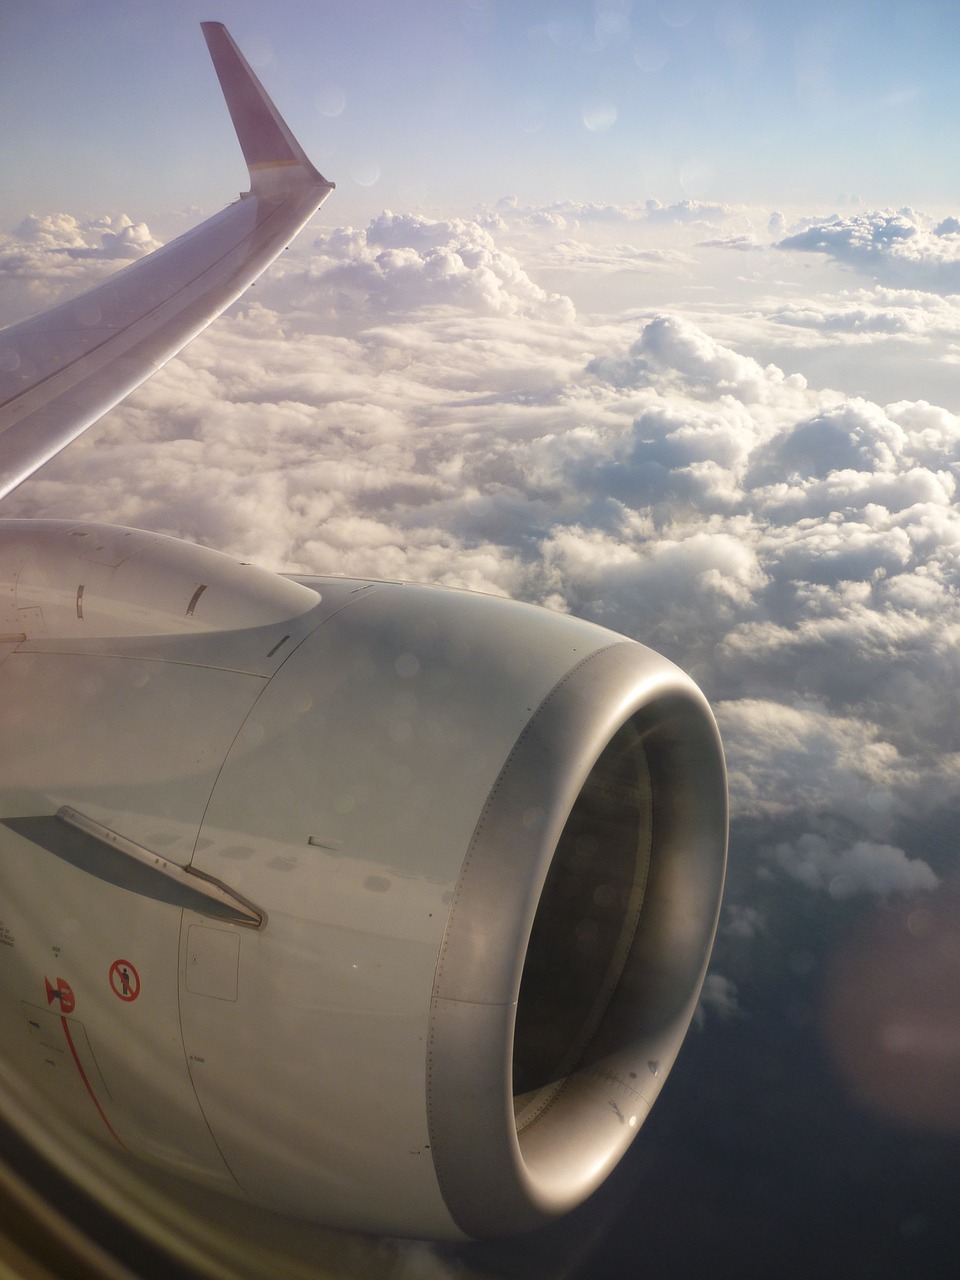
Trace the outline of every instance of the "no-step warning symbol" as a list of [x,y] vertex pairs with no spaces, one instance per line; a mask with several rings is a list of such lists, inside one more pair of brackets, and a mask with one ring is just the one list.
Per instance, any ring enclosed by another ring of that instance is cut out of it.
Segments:
[[136,968],[128,961],[119,958],[111,966],[109,973],[109,979],[112,990],[122,1000],[129,1002],[136,1000],[140,992],[140,978]]
[[53,1004],[54,1000],[59,1000],[61,1014],[66,1015],[74,1011],[76,1002],[74,994],[69,984],[63,979],[58,976],[55,987],[45,976],[45,987],[48,1004]]

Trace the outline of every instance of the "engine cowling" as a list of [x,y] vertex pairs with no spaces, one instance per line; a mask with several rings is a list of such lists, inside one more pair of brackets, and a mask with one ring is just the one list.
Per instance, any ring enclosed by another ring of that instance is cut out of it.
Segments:
[[[578,619],[493,597],[405,584],[280,578],[194,546],[131,531],[56,522],[10,522],[0,528],[0,562],[8,587],[0,648],[3,924],[14,943],[0,950],[0,1016],[13,1062],[81,1126],[156,1166],[282,1213],[366,1231],[452,1238],[522,1232],[574,1207],[598,1186],[627,1149],[668,1073],[695,1008],[720,908],[726,841],[726,786],[720,741],[705,698],[682,671],[641,645]],[[48,1063],[64,1037],[74,1051]]]

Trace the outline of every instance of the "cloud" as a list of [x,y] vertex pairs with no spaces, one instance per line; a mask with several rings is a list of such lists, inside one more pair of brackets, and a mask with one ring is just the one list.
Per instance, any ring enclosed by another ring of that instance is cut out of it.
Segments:
[[[960,513],[954,508],[960,469],[960,418],[942,406],[903,397],[885,405],[825,388],[750,352],[754,320],[735,307],[719,312],[626,308],[594,318],[539,281],[552,247],[521,210],[470,219],[382,214],[362,230],[340,226],[288,256],[255,293],[104,422],[8,499],[8,515],[64,515],[136,525],[190,538],[281,570],[430,581],[514,596],[586,616],[660,649],[694,674],[715,704],[727,751],[735,830],[751,829],[754,860],[785,882],[856,884],[856,892],[893,893],[942,868],[913,848],[905,833],[921,816],[955,805],[960,759],[956,690],[960,687]],[[779,329],[858,330],[882,342],[897,326],[881,315],[947,328],[950,305],[916,290],[861,291],[842,300],[804,303],[795,290],[772,299],[765,312]],[[611,279],[628,279],[631,251],[687,254],[696,231],[685,238],[637,243],[610,253]],[[727,934],[748,940],[770,913],[742,900]],[[567,279],[597,249],[567,238],[551,251],[568,254]],[[69,248],[89,233],[57,221],[35,231]],[[66,270],[91,264],[56,251]]]
[[778,241],[779,249],[825,254],[839,262],[869,273],[884,284],[927,289],[947,294],[960,292],[960,235],[956,218],[947,218],[935,225],[912,209],[906,208],[897,212],[877,211],[843,217],[836,215],[827,220],[815,223]]
[[835,472],[892,472],[906,448],[905,431],[878,406],[852,398],[827,407],[824,411],[793,425],[756,451],[751,469],[751,486],[795,478],[800,482],[823,479]]
[[145,223],[134,224],[125,214],[81,220],[66,212],[41,215],[30,214],[12,235],[0,235],[0,281],[5,286],[0,306],[0,324],[5,324],[51,305],[66,294],[90,286],[115,271],[123,261],[135,259],[160,247],[160,242],[154,237]]
[[753,252],[765,249],[768,244],[764,241],[760,241],[750,234],[742,233],[725,237],[718,237],[700,242],[701,246],[707,248],[717,248],[730,249],[742,252]]
[[907,805],[920,776],[892,742],[885,740],[882,728],[858,716],[842,715],[825,702],[807,706],[743,696],[718,702],[714,707],[727,748],[731,801],[738,815],[766,818],[801,813],[814,825],[828,815],[873,833],[884,830],[889,820],[889,808],[875,808],[870,798],[883,793],[891,804]]
[[318,287],[318,294],[332,294],[338,311],[353,305],[388,314],[404,313],[427,307],[449,306],[503,315],[551,314],[563,319],[573,318],[573,305],[564,296],[548,294],[531,280],[514,256],[499,249],[490,231],[477,221],[455,220],[436,221],[417,215],[395,215],[385,211],[363,231],[339,229],[316,241],[317,252],[310,269],[310,278]]
[[673,229],[679,227],[690,227],[702,233],[705,228],[720,226],[741,211],[737,207],[693,199],[687,199],[667,204],[655,199],[619,204],[565,200],[543,207],[522,206],[516,197],[507,197],[497,203],[497,213],[501,218],[504,226],[545,228],[560,232],[591,228],[616,228],[620,226],[642,224],[645,229]]
[[561,218],[568,228],[588,224],[646,223],[662,225],[695,225],[699,227],[724,221],[731,215],[730,206],[713,204],[699,200],[681,200],[667,206],[658,200],[647,200],[625,205],[603,205],[588,201],[562,200],[544,209],[525,210],[516,205],[511,208],[533,222]]
[[644,207],[646,216],[651,222],[665,224],[708,224],[724,221],[731,213],[730,207],[722,204],[706,202],[694,199],[688,199],[670,204],[664,204],[657,200],[653,199],[647,201]]
[[698,1026],[702,1026],[709,1011],[724,1021],[743,1016],[743,1011],[740,1006],[736,984],[728,978],[716,973],[708,973],[704,981],[695,1017]]
[[832,897],[841,899],[866,894],[881,896],[931,891],[939,885],[939,879],[924,860],[908,858],[901,848],[862,840],[845,847],[833,847],[827,839],[814,834],[806,834],[794,842],[778,844],[772,853],[777,865],[791,877],[811,889],[828,891]]
[[107,215],[83,223],[67,213],[42,216],[30,214],[20,225],[12,242],[50,253],[62,253],[74,258],[135,259],[161,246],[153,236],[145,223],[134,224],[124,213],[114,218]]
[[745,940],[751,940],[766,930],[766,922],[762,912],[753,906],[731,902],[726,902],[724,908],[721,925],[722,931],[730,937]]
[[646,272],[674,268],[680,263],[689,261],[689,257],[676,249],[662,248],[650,248],[642,249],[628,243],[618,243],[611,245],[598,245],[569,239],[559,241],[539,257],[539,265],[585,272],[619,273],[626,271]]
[[645,326],[639,338],[630,346],[627,360],[614,361],[599,359],[589,367],[617,386],[665,384],[694,396],[713,399],[728,394],[745,403],[762,402],[781,397],[783,392],[802,391],[806,384],[800,375],[785,376],[775,365],[763,367],[751,357],[739,355],[683,320],[669,315],[660,315]]
[[934,336],[955,337],[960,329],[960,302],[955,298],[946,298],[919,290],[896,290],[879,287],[844,294],[837,298],[794,302],[772,308],[767,314],[774,323],[819,335],[828,343],[869,344],[885,338],[907,339],[917,341]]

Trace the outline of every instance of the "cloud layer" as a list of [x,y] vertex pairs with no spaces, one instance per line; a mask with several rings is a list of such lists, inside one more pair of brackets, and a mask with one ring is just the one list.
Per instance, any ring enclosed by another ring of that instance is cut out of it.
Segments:
[[[734,820],[759,825],[753,856],[757,876],[837,898],[931,891],[943,871],[943,857],[909,842],[911,820],[955,805],[960,759],[957,481],[960,419],[925,400],[874,401],[824,388],[749,352],[749,326],[844,331],[869,344],[912,328],[917,341],[948,330],[954,313],[932,294],[881,289],[857,302],[778,300],[755,317],[731,316],[722,341],[720,311],[579,313],[571,298],[537,280],[557,264],[557,235],[537,230],[531,212],[507,208],[470,219],[381,214],[364,229],[329,229],[306,254],[286,256],[279,272],[124,406],[9,499],[9,512],[105,519],[189,537],[282,570],[426,580],[511,595],[581,614],[650,644],[693,672],[715,704],[728,752]],[[150,234],[127,225],[82,229],[68,220],[38,219],[6,248],[0,269],[44,284],[95,255],[140,251]],[[564,242],[572,279],[610,248],[601,238]],[[914,238],[896,221],[865,252],[890,255]],[[830,223],[830,252],[853,254],[859,223]],[[727,210],[674,210],[675,221],[730,220]],[[702,226],[666,247],[682,264]],[[792,249],[823,248],[825,229],[811,227]],[[615,221],[614,213],[577,208],[576,223]],[[543,210],[544,226],[574,213]],[[957,233],[946,226],[934,238],[945,244]],[[668,217],[647,207],[639,221]]]

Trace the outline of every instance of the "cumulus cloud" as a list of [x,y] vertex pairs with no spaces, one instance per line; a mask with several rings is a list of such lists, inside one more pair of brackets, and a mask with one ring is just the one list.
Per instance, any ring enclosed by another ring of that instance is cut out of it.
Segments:
[[752,357],[740,355],[678,317],[661,315],[645,326],[640,336],[630,347],[625,360],[598,359],[589,368],[617,386],[646,385],[669,385],[698,397],[711,398],[728,394],[745,403],[754,403],[778,397],[783,392],[802,391],[806,384],[800,375],[785,376],[777,366],[762,367]]
[[4,296],[0,308],[0,324],[5,324],[30,312],[50,305],[68,291],[73,292],[89,286],[113,272],[125,261],[140,257],[161,246],[145,223],[134,223],[124,214],[81,220],[66,212],[42,215],[30,214],[12,234],[0,234],[0,280],[4,285]]
[[708,1013],[715,1015],[724,1020],[744,1016],[740,1006],[736,984],[728,978],[716,973],[708,973],[704,981],[696,1014],[697,1025],[702,1026]]
[[876,211],[842,217],[838,215],[810,225],[780,240],[779,247],[784,250],[823,253],[840,262],[870,274],[883,283],[953,293],[960,291],[960,225],[954,217],[936,223],[907,207],[898,211]]
[[161,246],[153,236],[145,223],[134,224],[124,213],[114,218],[107,215],[83,222],[71,215],[62,213],[43,216],[29,215],[20,225],[15,236],[10,241],[11,245],[32,246],[35,250],[64,254],[73,258],[135,259]]
[[[715,709],[727,747],[732,804],[738,813],[755,817],[802,813],[812,822],[830,814],[867,830],[883,830],[889,819],[889,805],[902,797],[906,803],[919,775],[893,743],[885,739],[881,727],[858,717],[840,714],[824,704],[807,706],[743,696],[717,703]],[[879,794],[889,798],[886,807],[876,809],[871,800]]]
[[339,310],[347,308],[352,300],[390,315],[429,307],[448,306],[506,315],[551,314],[562,320],[573,317],[572,303],[561,295],[550,295],[533,282],[514,256],[499,249],[490,231],[475,220],[432,220],[419,215],[382,213],[363,231],[341,228],[318,240],[309,276],[324,294],[332,295]]
[[779,843],[773,851],[774,860],[787,874],[811,889],[826,890],[835,898],[845,898],[866,894],[883,896],[932,891],[939,883],[939,879],[923,859],[910,859],[899,847],[862,840],[839,848],[823,837],[808,833],[791,843]]

